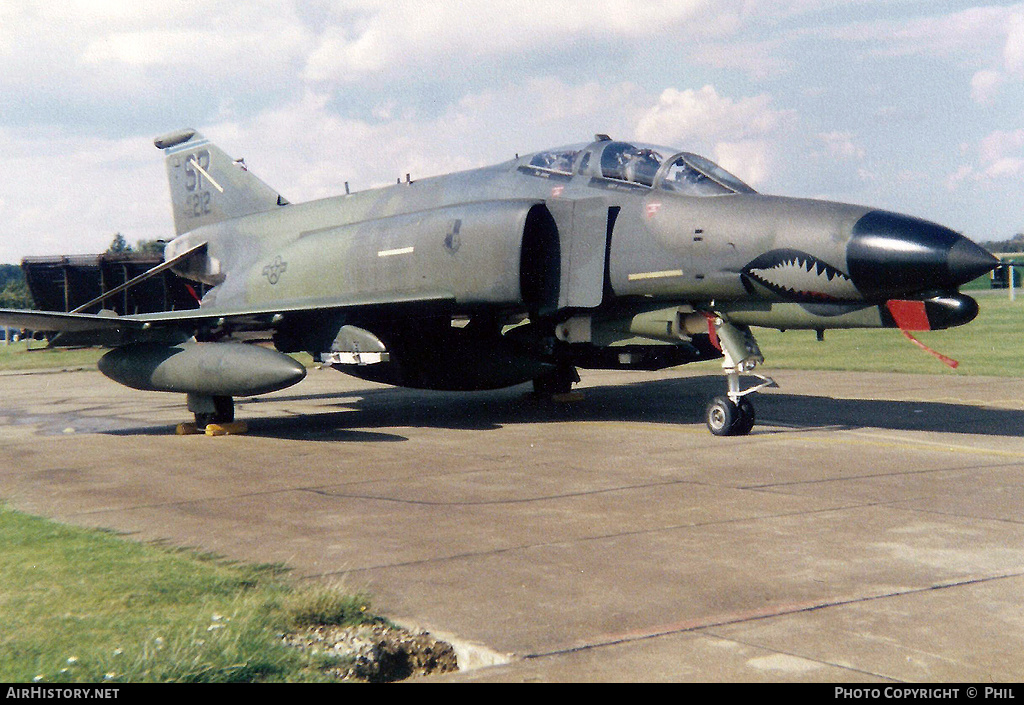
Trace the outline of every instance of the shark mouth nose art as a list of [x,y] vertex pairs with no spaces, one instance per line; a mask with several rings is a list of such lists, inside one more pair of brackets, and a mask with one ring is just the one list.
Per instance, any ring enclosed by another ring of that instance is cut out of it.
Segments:
[[792,301],[815,302],[850,300],[858,300],[862,297],[848,275],[831,265],[818,259],[810,254],[799,250],[786,248],[772,250],[761,255],[746,265],[742,270],[746,277],[776,294]]

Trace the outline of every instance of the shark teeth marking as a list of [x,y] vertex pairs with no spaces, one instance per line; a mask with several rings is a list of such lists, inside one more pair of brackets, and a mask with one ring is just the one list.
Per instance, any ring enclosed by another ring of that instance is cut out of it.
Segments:
[[845,273],[807,253],[792,248],[768,251],[752,261],[744,268],[744,272],[752,279],[785,298],[803,301],[858,300],[863,297]]

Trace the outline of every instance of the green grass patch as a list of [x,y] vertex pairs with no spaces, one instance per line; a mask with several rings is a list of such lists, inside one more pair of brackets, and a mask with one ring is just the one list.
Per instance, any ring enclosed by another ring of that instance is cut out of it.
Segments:
[[128,541],[107,532],[70,527],[0,507],[0,682],[242,682],[330,680],[322,671],[335,662],[284,646],[278,636],[286,631],[315,623],[350,625],[378,621],[370,614],[368,598],[323,586],[295,587],[279,567],[234,565],[201,554]]
[[959,287],[961,291],[978,293],[976,292],[987,291],[992,290],[991,281],[991,274],[986,274],[978,278]]
[[95,368],[98,360],[106,351],[106,349],[94,348],[79,348],[75,349],[47,348],[45,341],[29,341],[13,342],[7,346],[0,340],[0,371],[19,371],[26,370]]
[[951,369],[913,345],[897,329],[826,330],[824,342],[817,342],[813,331],[780,331],[756,328],[754,332],[766,360],[766,368],[808,369],[1024,377],[1024,291],[1013,302],[1009,301],[1007,291],[977,296],[980,307],[979,317],[967,325],[943,331],[914,333],[920,341],[939,352],[960,362],[958,369]]

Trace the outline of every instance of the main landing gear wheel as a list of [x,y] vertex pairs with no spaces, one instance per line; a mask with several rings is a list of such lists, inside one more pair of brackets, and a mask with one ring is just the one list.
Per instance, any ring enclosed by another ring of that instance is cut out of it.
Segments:
[[204,429],[210,424],[228,424],[234,421],[234,406],[232,397],[228,396],[212,396],[213,411],[206,410],[194,412],[196,426],[200,429]]
[[741,397],[737,403],[725,396],[714,397],[706,408],[706,422],[711,433],[717,436],[725,436],[748,435],[755,423],[755,413],[753,405],[747,398]]
[[581,380],[574,365],[559,365],[552,371],[533,380],[533,389],[535,394],[539,396],[547,396],[564,395],[571,392],[573,384]]
[[188,398],[188,409],[194,413],[195,423],[180,423],[176,430],[177,435],[205,434],[209,436],[218,436],[245,433],[247,429],[247,423],[234,421],[234,404],[231,396],[211,396],[189,393]]

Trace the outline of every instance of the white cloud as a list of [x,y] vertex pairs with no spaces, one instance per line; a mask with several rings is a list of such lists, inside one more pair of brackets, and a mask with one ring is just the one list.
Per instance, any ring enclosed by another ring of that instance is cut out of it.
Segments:
[[783,51],[789,39],[776,37],[770,40],[753,42],[731,41],[724,43],[697,44],[692,54],[693,61],[719,69],[739,69],[755,80],[763,80],[776,78],[791,71],[796,64],[793,60],[785,57]]
[[655,105],[642,114],[637,124],[636,135],[638,139],[659,143],[683,146],[692,149],[710,152],[725,167],[753,185],[763,182],[769,173],[773,148],[771,137],[775,137],[791,122],[795,115],[792,111],[778,110],[771,107],[772,99],[767,94],[735,100],[719,95],[714,86],[708,85],[698,90],[669,88],[662,92]]
[[596,131],[628,137],[636,123],[638,105],[643,106],[644,95],[631,83],[570,85],[553,78],[538,78],[468,95],[435,117],[424,119],[413,113],[382,113],[375,119],[344,118],[332,111],[330,95],[309,91],[300,99],[244,120],[229,120],[204,130],[208,137],[241,148],[251,169],[295,202],[337,194],[348,180],[356,190],[389,183],[408,172],[417,179],[511,159],[516,152],[523,154],[561,144],[590,141]]
[[5,171],[14,177],[5,181],[5,203],[0,231],[0,262],[15,262],[25,255],[98,252],[106,248],[116,231],[122,231],[130,241],[166,237],[172,234],[169,203],[160,155],[148,138],[138,136],[114,140],[95,137],[72,137],[51,131],[41,131],[30,138],[23,133],[0,129],[0,154],[4,155]]
[[827,34],[841,39],[877,45],[875,53],[885,56],[972,54],[983,56],[990,55],[994,46],[1001,46],[1005,35],[1007,22],[1019,9],[1007,7],[973,7],[959,12],[909,19],[882,19],[855,23],[842,27],[825,30]]
[[859,160],[865,158],[865,150],[855,143],[853,133],[835,131],[817,135],[817,139],[824,145],[825,153],[816,153],[816,156],[825,156],[835,159],[855,159]]
[[1007,175],[1008,164],[1017,164],[1015,171],[1019,171],[1020,167],[1024,165],[1024,136],[1024,128],[1012,131],[994,131],[982,140],[979,147],[979,156],[982,164],[987,167],[987,172],[991,175]]
[[641,139],[682,143],[696,139],[713,140],[720,138],[733,139],[764,136],[776,130],[791,117],[791,113],[770,108],[771,97],[765,94],[736,101],[728,97],[720,96],[712,85],[707,85],[698,90],[668,88],[661,93],[656,104],[641,117],[637,127],[637,136]]
[[1005,81],[1005,77],[1000,71],[994,70],[982,70],[974,74],[971,81],[971,95],[973,100],[978,104],[985,105],[992,103]]
[[370,15],[361,15],[356,22],[343,22],[325,29],[315,50],[310,55],[304,74],[307,80],[351,82],[377,73],[398,74],[413,67],[437,68],[468,64],[501,55],[520,61],[538,55],[547,55],[583,48],[580,43],[588,39],[645,39],[653,32],[661,35],[694,16],[708,4],[708,0],[655,0],[639,3],[622,0],[565,0],[556,4],[545,0],[493,0],[489,2],[457,0],[441,3],[424,3],[417,0],[393,0],[377,4]]
[[773,157],[771,145],[765,141],[753,140],[745,140],[736,142],[722,141],[715,144],[711,153],[713,160],[730,172],[735,174],[752,186],[757,186],[764,183],[771,174]]
[[1024,181],[1024,129],[1008,131],[996,130],[981,140],[977,148],[977,158],[975,163],[962,165],[952,174],[947,177],[946,184],[949,189],[954,190],[965,182],[991,182],[1003,183],[1017,181]]
[[993,6],[973,7],[956,12],[906,20],[883,19],[856,23],[843,27],[827,29],[824,33],[840,39],[874,45],[873,55],[898,58],[912,56],[953,57],[965,66],[981,64],[988,67],[974,72],[970,81],[971,97],[977,104],[990,105],[1006,83],[1007,75],[1024,74],[1024,5],[1018,3],[1011,6]]
[[974,167],[967,165],[961,165],[954,173],[949,175],[946,180],[946,185],[948,190],[952,191],[956,190],[963,181],[973,178],[974,172]]
[[1013,73],[1024,74],[1024,10],[1012,15],[1008,23],[1008,30],[1006,43],[1003,52],[1003,58],[1006,69]]
[[998,67],[979,71],[971,78],[971,97],[980,105],[991,105],[1011,77],[1024,77],[1024,10],[1016,9],[1008,14],[1004,19],[1006,37]]
[[[632,132],[640,109],[654,101],[629,83],[572,85],[553,78],[539,78],[469,95],[428,120],[399,110],[362,119],[341,116],[334,110],[330,94],[308,91],[296,100],[244,117],[229,117],[211,125],[194,125],[234,157],[245,157],[252,171],[295,202],[342,193],[345,180],[356,190],[387,184],[408,172],[418,178],[495,163],[523,153],[565,143],[589,141],[596,131],[628,137]],[[115,232],[122,231],[129,240],[164,238],[171,234],[170,209],[162,157],[152,145],[152,133],[112,139],[57,128],[7,129],[0,126],[0,151],[8,174],[17,176],[5,182],[0,239],[0,262],[17,260],[31,254],[102,252]]]
[[80,127],[105,127],[126,113],[139,114],[148,110],[151,114],[200,105],[215,110],[221,94],[240,91],[254,97],[290,82],[314,38],[289,3],[260,0],[242,3],[225,0],[176,2],[162,5],[157,12],[151,3],[57,0],[45,3],[4,0],[0,24],[0,54],[3,58],[0,90],[7,98],[5,124],[68,124],[76,119]]
[[278,26],[272,34],[259,27],[237,27],[226,31],[221,28],[154,30],[107,33],[88,43],[81,51],[80,60],[86,65],[113,64],[125,69],[142,69],[152,67],[177,67],[206,73],[235,74],[241,71],[261,73],[261,67],[268,63],[299,56],[305,43],[309,41],[308,35],[298,27]]
[[408,172],[416,179],[499,162],[525,153],[567,143],[588,141],[599,131],[621,139],[636,139],[703,151],[754,185],[769,174],[773,151],[773,136],[790,122],[791,112],[772,109],[768,95],[735,100],[719,96],[711,85],[697,91],[666,90],[656,99],[629,83],[572,85],[548,76],[468,95],[433,119],[385,111],[373,119],[342,118],[332,111],[330,96],[310,90],[300,99],[244,120],[226,120],[203,131],[235,157],[245,156],[251,170],[295,202],[338,194],[347,180],[355,190],[388,184]]

